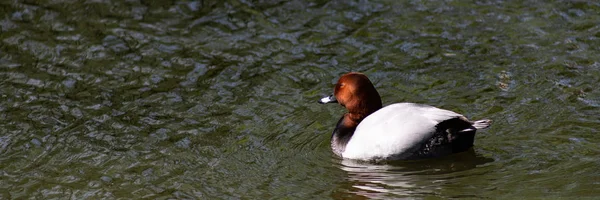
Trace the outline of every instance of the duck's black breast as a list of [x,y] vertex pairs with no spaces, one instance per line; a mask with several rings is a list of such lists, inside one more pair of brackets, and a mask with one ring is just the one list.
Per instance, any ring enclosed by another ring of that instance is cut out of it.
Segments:
[[345,151],[345,148],[347,144],[350,140],[355,131],[356,127],[348,127],[344,126],[344,116],[342,116],[338,122],[335,129],[333,130],[332,134],[331,143],[331,147],[334,154],[341,157],[343,152]]

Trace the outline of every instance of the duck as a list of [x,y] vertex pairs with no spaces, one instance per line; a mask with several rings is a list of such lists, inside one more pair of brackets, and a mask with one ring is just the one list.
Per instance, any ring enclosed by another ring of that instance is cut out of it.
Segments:
[[347,112],[339,119],[332,133],[331,142],[331,148],[334,154],[344,159],[371,161],[414,160],[440,157],[469,150],[473,147],[476,130],[488,128],[493,122],[489,119],[471,121],[464,116],[455,112],[428,105],[407,102],[395,103],[382,107],[381,97],[372,83],[366,75],[358,72],[349,72],[341,76],[335,85],[333,94],[320,99],[320,104],[337,103],[346,108]]

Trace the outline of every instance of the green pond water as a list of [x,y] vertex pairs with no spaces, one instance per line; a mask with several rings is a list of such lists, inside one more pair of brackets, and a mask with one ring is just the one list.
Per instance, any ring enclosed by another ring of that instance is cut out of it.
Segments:
[[[600,2],[592,0],[516,1],[484,0],[339,1],[309,0],[305,1],[247,0],[211,1],[81,0],[9,0],[0,2],[0,199],[418,199],[567,199],[600,199]],[[472,151],[436,159],[374,165],[343,160],[333,155],[329,146],[331,132],[344,110],[340,105],[319,105],[316,100],[331,93],[339,75],[350,71],[364,72],[373,81],[385,105],[396,102],[417,102],[455,111],[473,119],[489,118],[495,121],[490,128],[477,133],[475,145]]]

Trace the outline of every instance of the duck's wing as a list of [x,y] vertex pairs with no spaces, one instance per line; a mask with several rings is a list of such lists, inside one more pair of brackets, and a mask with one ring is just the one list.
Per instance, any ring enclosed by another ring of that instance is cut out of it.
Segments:
[[359,124],[354,134],[348,143],[342,157],[353,159],[369,160],[375,158],[386,158],[392,156],[402,159],[403,156],[408,156],[422,145],[421,144],[433,136],[436,131],[437,124],[446,120],[456,118],[463,118],[465,117],[454,112],[437,108],[432,106],[410,103],[397,103],[385,107],[370,115]]

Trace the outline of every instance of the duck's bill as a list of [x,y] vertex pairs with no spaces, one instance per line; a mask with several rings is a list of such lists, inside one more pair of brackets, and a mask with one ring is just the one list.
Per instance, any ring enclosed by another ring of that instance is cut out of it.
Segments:
[[319,100],[319,103],[323,104],[330,103],[337,103],[337,101],[334,95],[330,95],[330,96],[325,97]]

